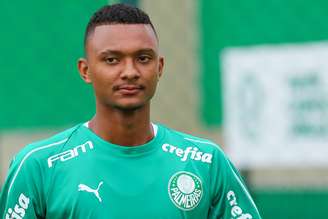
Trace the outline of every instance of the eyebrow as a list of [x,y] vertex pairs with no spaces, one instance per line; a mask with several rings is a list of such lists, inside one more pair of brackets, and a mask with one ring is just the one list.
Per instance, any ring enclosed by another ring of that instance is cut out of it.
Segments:
[[[108,50],[101,51],[99,54],[99,56],[103,56],[110,55],[110,54],[113,55],[119,55],[123,54],[123,52],[119,50],[112,50],[108,49]],[[134,52],[132,53],[134,54],[147,53],[156,54],[155,50],[150,48],[144,48],[146,49],[141,49]]]

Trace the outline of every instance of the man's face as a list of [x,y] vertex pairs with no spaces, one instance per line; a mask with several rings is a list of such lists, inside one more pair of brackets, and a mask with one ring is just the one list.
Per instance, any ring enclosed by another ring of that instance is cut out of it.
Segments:
[[105,25],[97,26],[94,31],[87,40],[86,47],[87,58],[79,60],[79,69],[82,77],[87,83],[91,83],[94,88],[96,98],[98,103],[121,110],[133,110],[148,105],[155,92],[159,77],[161,76],[164,62],[162,57],[159,56],[158,43],[156,36],[150,25],[140,24],[112,24]]

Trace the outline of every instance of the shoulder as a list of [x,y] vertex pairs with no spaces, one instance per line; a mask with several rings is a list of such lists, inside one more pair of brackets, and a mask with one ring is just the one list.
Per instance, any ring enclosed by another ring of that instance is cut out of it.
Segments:
[[173,152],[177,154],[184,154],[189,153],[191,158],[198,158],[207,163],[212,163],[213,156],[216,159],[227,159],[222,149],[219,145],[212,141],[208,139],[196,136],[182,132],[169,128],[165,126],[161,125],[162,128],[166,129],[166,134],[165,141],[167,142],[162,145],[162,148],[164,151]]
[[187,144],[191,146],[195,146],[203,149],[210,150],[217,150],[221,152],[222,152],[222,148],[216,143],[209,139],[204,138],[193,135],[179,131],[169,128],[163,125],[161,125],[165,130],[166,128],[166,132],[168,135],[169,140],[170,138],[174,139],[178,142],[181,142]]
[[78,125],[73,127],[56,134],[48,138],[31,143],[22,148],[14,157],[12,161],[12,164],[17,164],[28,163],[32,162],[32,160],[36,161],[48,156],[61,150],[69,140],[79,128],[82,125]]
[[75,126],[75,127],[68,129],[49,138],[29,144],[22,148],[13,158],[8,171],[6,181],[8,193],[14,188],[18,187],[35,186],[33,183],[41,182],[40,177],[44,176],[43,173],[47,165],[47,160],[49,156],[62,148],[69,140],[73,133],[77,130],[79,126]]

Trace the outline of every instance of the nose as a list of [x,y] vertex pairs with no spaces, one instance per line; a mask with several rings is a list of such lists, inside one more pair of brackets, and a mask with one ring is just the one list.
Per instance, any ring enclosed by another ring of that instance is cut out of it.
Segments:
[[124,68],[121,73],[121,79],[126,80],[137,80],[140,76],[140,74],[138,70],[135,65],[134,61],[131,59],[129,59],[125,61],[125,63]]

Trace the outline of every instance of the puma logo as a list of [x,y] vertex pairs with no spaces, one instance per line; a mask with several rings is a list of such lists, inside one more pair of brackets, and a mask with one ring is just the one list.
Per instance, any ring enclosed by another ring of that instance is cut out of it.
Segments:
[[99,191],[100,187],[103,183],[103,181],[101,181],[98,186],[97,189],[93,189],[88,186],[84,184],[79,184],[78,187],[78,191],[83,191],[87,192],[92,193],[98,198],[99,202],[102,202],[102,200],[99,194]]

